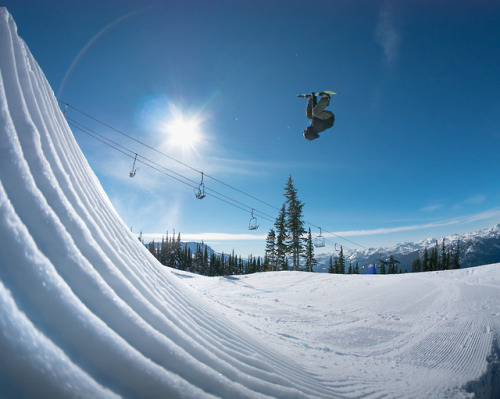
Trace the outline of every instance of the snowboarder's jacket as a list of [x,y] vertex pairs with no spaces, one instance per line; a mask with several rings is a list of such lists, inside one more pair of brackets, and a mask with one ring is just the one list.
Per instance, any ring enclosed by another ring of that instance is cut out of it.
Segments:
[[332,116],[330,118],[325,120],[314,117],[313,117],[311,121],[311,125],[316,132],[320,133],[324,131],[333,126],[335,121],[335,117],[333,113],[332,112]]
[[319,102],[316,101],[316,96],[314,95],[310,97],[306,108],[306,117],[312,120],[310,125],[313,131],[320,133],[333,126],[335,119],[333,112],[324,109],[328,106],[330,100],[329,96],[325,96],[321,98]]

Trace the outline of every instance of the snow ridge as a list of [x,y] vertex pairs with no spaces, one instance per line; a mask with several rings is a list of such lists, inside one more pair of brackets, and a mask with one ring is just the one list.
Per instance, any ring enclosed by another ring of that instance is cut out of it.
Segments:
[[160,267],[119,218],[80,150],[59,108],[52,90],[26,45],[18,36],[14,20],[5,8],[0,8],[0,163],[0,313],[0,347],[3,355],[0,364],[0,396],[17,397],[211,397],[252,398],[269,396],[286,398],[331,397],[336,392],[322,383],[316,377],[260,343],[208,306],[207,302],[165,268]]

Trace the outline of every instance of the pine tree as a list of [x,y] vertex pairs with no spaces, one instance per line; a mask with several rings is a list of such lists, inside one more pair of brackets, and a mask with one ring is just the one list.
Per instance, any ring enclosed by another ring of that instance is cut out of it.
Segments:
[[329,264],[328,273],[335,273],[336,271],[334,265],[333,256],[330,256],[329,260]]
[[440,265],[438,252],[438,242],[436,239],[435,246],[431,252],[431,270],[434,271],[438,270],[440,269]]
[[276,263],[276,234],[274,230],[270,229],[269,233],[266,240],[266,244],[264,264],[266,270],[277,270]]
[[292,266],[294,271],[299,270],[299,265],[300,257],[304,251],[304,243],[303,234],[305,233],[304,224],[302,217],[302,209],[304,205],[298,198],[296,189],[295,189],[291,175],[290,175],[285,189],[286,205],[286,227],[289,233],[287,244],[288,252],[292,258]]
[[157,258],[157,255],[155,243],[154,238],[153,241],[149,243],[149,244],[148,248],[150,253],[156,258]]
[[261,258],[262,257],[258,256],[257,261],[257,271],[259,272],[263,272],[264,270]]
[[441,258],[441,269],[444,270],[448,269],[449,268],[448,266],[446,250],[445,244],[445,240],[444,237],[442,241]]
[[317,264],[316,260],[314,256],[314,247],[311,233],[311,229],[309,228],[306,242],[305,259],[305,271],[309,272],[313,272],[313,267]]
[[241,257],[241,254],[238,259],[238,273],[236,274],[243,275],[244,273],[244,265],[243,261]]
[[182,261],[182,254],[181,237],[180,233],[178,233],[177,240],[174,241],[174,237],[172,240],[173,240],[173,252],[174,264],[179,268]]
[[455,269],[460,269],[460,243],[458,240],[457,245],[457,247],[452,259],[452,268]]
[[420,259],[421,258],[414,258],[411,264],[411,271],[414,272],[419,272],[421,271],[422,263]]
[[400,263],[399,261],[395,260],[394,256],[391,254],[389,258],[389,263],[388,261],[389,268],[388,273],[391,274],[397,274],[398,270],[396,265]]
[[276,240],[276,244],[275,248],[276,254],[276,260],[277,266],[283,270],[288,270],[286,259],[287,253],[287,246],[286,242],[288,233],[286,226],[286,206],[284,203],[275,222],[276,233],[275,231]]
[[343,247],[341,246],[340,250],[339,255],[337,266],[336,273],[341,274],[345,274],[345,260],[343,251]]
[[285,257],[283,267],[282,265],[282,270],[287,271],[289,270],[289,262],[288,257]]
[[164,237],[162,237],[162,239],[160,247],[160,255],[159,259],[161,264],[166,265],[167,263],[167,255],[166,257],[167,252],[167,248],[166,243]]
[[430,270],[429,265],[429,256],[428,251],[426,246],[424,249],[424,256],[422,264],[422,271],[425,272],[429,271]]

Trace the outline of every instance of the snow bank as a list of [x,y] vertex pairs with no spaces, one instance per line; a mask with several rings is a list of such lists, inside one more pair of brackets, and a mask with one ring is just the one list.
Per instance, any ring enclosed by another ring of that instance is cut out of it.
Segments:
[[15,22],[5,8],[0,8],[0,228],[0,244],[0,352],[0,397],[163,397],[225,397],[229,398],[274,396],[283,398],[328,397],[332,392],[311,374],[296,366],[284,356],[276,354],[213,310],[207,302],[154,260],[118,217],[75,141],[48,83],[25,43],[18,37]]

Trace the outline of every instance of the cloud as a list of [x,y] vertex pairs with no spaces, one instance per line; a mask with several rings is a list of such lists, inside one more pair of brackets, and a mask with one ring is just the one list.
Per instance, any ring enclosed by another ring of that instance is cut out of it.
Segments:
[[429,223],[386,228],[382,228],[369,230],[358,230],[339,232],[332,234],[324,234],[325,237],[331,237],[338,236],[342,237],[359,236],[378,235],[425,229],[441,227],[445,226],[471,223],[483,220],[496,219],[500,218],[500,208],[495,208],[493,209],[451,220],[446,220]]
[[486,196],[482,194],[478,194],[467,198],[464,202],[465,204],[474,205],[480,204],[484,202],[486,198]]
[[394,8],[392,2],[386,0],[379,12],[379,16],[376,28],[376,40],[381,46],[384,52],[385,60],[388,64],[392,66],[398,58],[399,49],[401,41],[401,36],[395,24]]
[[[203,242],[224,241],[261,241],[266,239],[268,235],[242,234],[221,233],[213,232],[209,232],[207,233],[201,233],[185,234],[181,233],[181,237],[182,241],[194,241],[198,242],[205,241]],[[143,235],[144,241],[159,240],[166,234],[158,233],[148,233]]]
[[340,236],[358,236],[377,235],[395,233],[416,230],[432,228],[450,225],[460,223],[456,219],[451,221],[447,221],[431,223],[424,224],[418,225],[411,225],[403,226],[388,228],[383,228],[368,230],[357,230],[334,233]]
[[425,212],[432,212],[437,210],[443,208],[443,205],[441,204],[432,204],[434,205],[430,205],[423,208],[421,210]]

